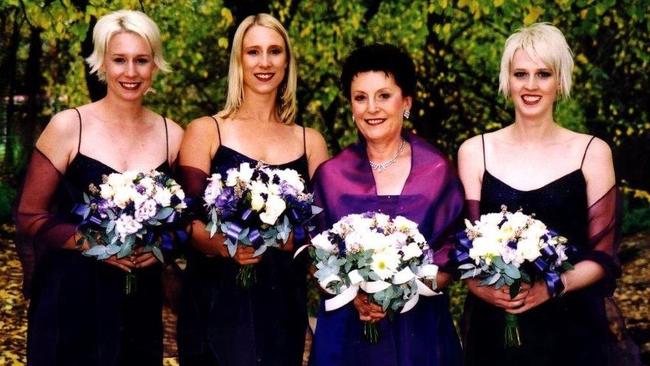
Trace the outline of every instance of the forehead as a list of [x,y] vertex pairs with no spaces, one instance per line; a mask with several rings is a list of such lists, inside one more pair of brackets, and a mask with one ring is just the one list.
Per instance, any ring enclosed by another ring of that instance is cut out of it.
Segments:
[[150,44],[144,38],[137,34],[132,32],[120,32],[112,35],[108,43],[108,53],[127,53],[148,54],[152,54],[152,50]]
[[277,45],[284,46],[284,40],[281,34],[275,30],[271,28],[263,26],[258,25],[254,25],[246,31],[243,40],[243,47],[249,47],[265,45]]
[[552,68],[544,62],[538,55],[533,52],[530,52],[520,48],[516,50],[513,56],[511,63],[511,69],[528,68],[547,69]]
[[398,87],[392,74],[387,73],[383,71],[366,71],[355,74],[351,83],[351,91],[371,91],[386,88],[394,88]]

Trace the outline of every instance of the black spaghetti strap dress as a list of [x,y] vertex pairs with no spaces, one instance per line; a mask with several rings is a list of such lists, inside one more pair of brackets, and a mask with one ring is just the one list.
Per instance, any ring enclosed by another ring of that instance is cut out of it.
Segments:
[[[125,272],[113,266],[83,255],[78,250],[47,250],[36,264],[33,282],[33,293],[28,313],[28,342],[27,349],[28,365],[67,366],[122,366],[127,365],[150,366],[160,366],[162,362],[162,302],[161,265],[157,264],[137,270],[137,291],[131,295],[125,295]],[[69,165],[61,181],[59,199],[56,205],[57,213],[67,223],[79,224],[80,218],[71,213],[75,204],[83,202],[83,194],[92,182],[97,186],[103,181],[101,177],[118,171],[97,160],[78,152]],[[166,158],[156,169],[167,174],[172,173]],[[81,115],[79,114],[80,135],[78,143],[81,147]],[[168,122],[163,118],[166,131]]]
[[[607,364],[607,344],[612,342],[605,311],[602,289],[597,284],[553,299],[518,316],[519,326],[523,347],[504,349],[504,331],[505,321],[504,310],[493,306],[469,293],[466,302],[463,322],[465,365],[527,365],[570,366],[585,365],[594,366]],[[510,211],[521,209],[527,214],[534,214],[549,227],[568,239],[569,243],[578,249],[577,262],[587,254],[588,226],[588,211],[586,182],[581,167],[539,188],[527,191],[515,189],[491,174],[486,167],[481,190],[480,214],[498,212],[504,203]]]
[[[181,365],[261,366],[301,366],[307,322],[306,301],[306,271],[299,261],[293,261],[293,253],[272,248],[264,253],[260,262],[256,266],[256,283],[247,289],[240,287],[235,280],[240,267],[233,259],[220,257],[209,257],[190,249],[185,275],[184,290],[179,311],[178,332],[179,358]],[[241,163],[255,165],[259,162],[221,143],[211,163],[210,174],[219,173],[224,177],[229,168],[238,168]],[[272,168],[294,169],[308,182],[308,165],[306,152],[296,160],[278,165],[268,165]]]

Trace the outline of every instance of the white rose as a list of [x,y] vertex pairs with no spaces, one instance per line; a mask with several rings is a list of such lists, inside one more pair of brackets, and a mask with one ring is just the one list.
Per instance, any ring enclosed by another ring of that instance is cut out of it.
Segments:
[[518,254],[522,256],[526,260],[532,262],[540,256],[539,239],[528,238],[519,241],[518,243],[517,250]]
[[171,198],[172,194],[166,189],[160,189],[155,192],[153,199],[154,198],[157,203],[164,207],[169,207],[171,204]]
[[414,222],[402,216],[397,216],[393,221],[394,224],[397,229],[398,230],[402,232],[409,233],[416,231],[417,231],[417,224]]
[[327,252],[333,252],[336,247],[333,243],[329,241],[326,234],[322,233],[320,233],[311,239],[311,242],[316,248],[321,249]]
[[380,213],[378,213],[375,215],[375,219],[377,223],[377,226],[383,228],[387,227],[390,220],[390,218],[388,215]]
[[259,194],[252,193],[251,198],[251,208],[255,211],[259,212],[260,211],[264,208],[265,202],[263,197]]
[[145,194],[147,195],[151,195],[151,194],[154,189],[154,184],[155,186],[154,180],[149,177],[146,177],[141,180],[140,179],[139,185],[143,187],[145,190]]
[[111,185],[107,184],[100,184],[100,196],[104,199],[108,200],[112,198],[115,193]]
[[361,250],[363,242],[365,241],[363,236],[359,232],[353,231],[348,234],[345,238],[344,243],[345,241],[346,251],[353,253],[359,252]]
[[399,231],[397,231],[389,235],[390,240],[393,242],[394,247],[398,248],[402,248],[406,243],[408,238],[407,234]]
[[421,249],[417,244],[418,243],[410,243],[410,244],[402,248],[403,254],[403,261],[407,261],[413,258],[419,258],[423,253]]
[[239,179],[244,182],[248,183],[251,179],[254,172],[254,170],[250,165],[249,163],[242,163],[240,164],[239,173]]
[[513,228],[514,230],[518,230],[524,227],[530,217],[529,216],[524,214],[520,211],[510,214],[506,215],[508,216],[508,221]]
[[134,190],[129,187],[122,187],[122,189],[116,190],[115,195],[114,193],[113,200],[115,205],[122,209],[123,209],[131,202],[134,195]]
[[283,213],[286,208],[286,203],[279,197],[275,195],[269,195],[266,202],[266,211],[260,214],[260,219],[265,223],[271,225],[275,224],[279,216]]
[[276,173],[279,178],[287,184],[294,188],[298,192],[304,191],[304,184],[298,172],[292,169],[283,169],[281,170],[277,170]]

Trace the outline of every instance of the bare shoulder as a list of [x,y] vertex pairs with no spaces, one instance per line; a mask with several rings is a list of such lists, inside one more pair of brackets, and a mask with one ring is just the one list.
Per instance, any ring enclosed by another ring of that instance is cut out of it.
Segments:
[[[197,137],[203,135],[207,138],[212,138],[217,135],[217,127],[213,118],[209,116],[204,116],[193,120],[187,126],[185,130],[185,135],[191,135]],[[221,126],[222,121],[219,121]]]
[[459,148],[458,153],[459,159],[464,158],[472,158],[482,153],[483,147],[483,143],[481,135],[477,135],[464,141]]
[[77,112],[73,109],[69,109],[58,113],[53,116],[37,141],[36,146],[53,164],[60,172],[65,172],[69,162],[77,152],[80,130],[80,121]]
[[324,138],[320,132],[315,129],[307,127],[305,127],[305,133],[306,141],[308,145],[319,146],[326,146],[326,143]]

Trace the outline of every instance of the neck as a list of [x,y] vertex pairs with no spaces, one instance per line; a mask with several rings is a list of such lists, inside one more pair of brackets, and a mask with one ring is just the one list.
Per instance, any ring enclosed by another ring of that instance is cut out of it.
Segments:
[[249,119],[264,123],[279,122],[276,107],[276,99],[277,91],[269,94],[261,94],[250,92],[245,89],[244,92],[243,102],[236,114],[239,119]]
[[98,101],[101,110],[103,110],[105,114],[110,121],[118,121],[124,124],[137,124],[142,123],[145,109],[142,105],[141,100],[137,101],[128,101],[122,100],[108,93],[106,97]]
[[556,133],[559,127],[553,119],[552,114],[543,118],[524,118],[520,116],[516,116],[514,124],[512,126],[512,132],[514,136],[518,141],[531,143],[543,141],[548,141],[548,139]]
[[396,136],[385,141],[367,141],[367,145],[366,149],[368,156],[369,160],[378,163],[384,162],[393,158],[398,151],[402,143],[403,139],[401,135]]

